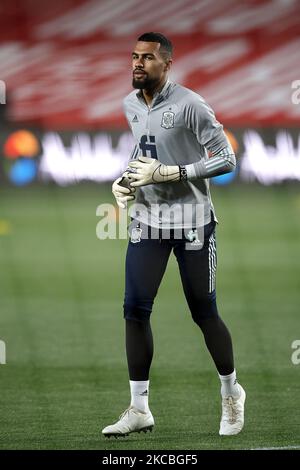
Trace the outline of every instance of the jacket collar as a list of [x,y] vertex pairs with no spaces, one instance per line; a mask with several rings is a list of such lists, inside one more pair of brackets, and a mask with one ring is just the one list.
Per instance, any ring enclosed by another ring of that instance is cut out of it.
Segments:
[[[152,107],[157,104],[166,99],[167,99],[172,88],[173,82],[171,82],[168,78],[167,80],[160,92],[155,93],[153,97],[152,106]],[[136,94],[136,96],[144,101],[144,96],[143,98],[142,90],[139,90]]]

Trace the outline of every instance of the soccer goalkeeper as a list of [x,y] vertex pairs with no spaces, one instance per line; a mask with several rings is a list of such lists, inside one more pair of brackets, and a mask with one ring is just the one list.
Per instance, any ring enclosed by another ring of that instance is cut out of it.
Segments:
[[218,311],[216,300],[216,266],[217,262],[215,230],[217,221],[209,190],[209,178],[232,171],[235,167],[235,156],[220,124],[208,104],[196,93],[169,80],[168,75],[172,62],[172,43],[160,33],[146,33],[139,37],[132,55],[133,85],[136,90],[130,93],[124,100],[125,113],[136,142],[127,171],[113,183],[113,192],[119,206],[123,208],[136,197],[136,201],[131,208],[130,238],[126,259],[126,279],[124,309],[126,328],[126,350],[130,383],[131,403],[117,422],[104,428],[102,432],[105,436],[123,436],[133,432],[152,430],[155,422],[148,404],[149,386],[149,374],[153,353],[153,341],[150,320],[153,303],[166,268],[172,250],[177,258],[184,292],[193,319],[203,333],[207,347],[216,367],[221,383],[222,411],[219,435],[236,435],[242,430],[244,423],[244,405],[246,394],[236,377],[231,336]]

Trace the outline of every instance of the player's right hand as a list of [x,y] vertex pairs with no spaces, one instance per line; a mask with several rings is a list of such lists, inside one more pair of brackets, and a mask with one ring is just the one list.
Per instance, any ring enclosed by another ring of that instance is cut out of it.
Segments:
[[112,186],[112,192],[114,195],[117,203],[120,208],[125,209],[126,209],[127,205],[127,202],[135,199],[134,191],[135,193],[136,189],[134,188],[128,187],[126,183],[126,174],[122,175],[122,176],[115,180]]

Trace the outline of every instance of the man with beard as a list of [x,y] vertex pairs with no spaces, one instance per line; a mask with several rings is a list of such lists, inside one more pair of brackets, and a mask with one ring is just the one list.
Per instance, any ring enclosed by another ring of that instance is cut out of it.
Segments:
[[149,374],[153,353],[153,342],[150,319],[153,304],[172,249],[178,262],[184,292],[193,319],[203,333],[206,345],[217,369],[221,384],[222,412],[219,435],[236,435],[243,429],[245,392],[236,379],[231,335],[219,315],[216,302],[216,251],[215,228],[217,221],[209,190],[209,178],[232,171],[235,167],[235,156],[221,125],[216,119],[211,107],[196,93],[170,81],[168,75],[172,62],[172,44],[164,35],[150,32],[140,36],[132,54],[133,88],[140,90],[131,92],[124,100],[125,113],[136,142],[127,171],[114,182],[112,189],[119,207],[126,208],[127,202],[134,199],[138,187],[136,202],[131,208],[130,238],[126,259],[126,280],[124,310],[126,329],[126,351],[130,382],[131,400],[129,408],[122,414],[117,422],[103,429],[104,436],[124,436],[130,433],[152,430],[155,422],[148,406],[149,384]]

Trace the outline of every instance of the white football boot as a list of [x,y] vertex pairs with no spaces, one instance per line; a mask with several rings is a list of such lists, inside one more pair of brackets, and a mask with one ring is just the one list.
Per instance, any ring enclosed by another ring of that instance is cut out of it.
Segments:
[[230,396],[222,398],[222,414],[219,433],[221,435],[235,435],[239,433],[243,429],[244,423],[244,405],[246,397],[246,393],[240,384],[238,384],[240,391],[240,396],[237,398]]
[[118,421],[115,423],[106,427],[102,430],[102,434],[106,437],[123,437],[127,436],[131,433],[136,432],[142,432],[146,433],[147,431],[151,432],[154,426],[154,420],[150,410],[147,412],[143,412],[132,406],[131,406],[123,412],[120,416]]

